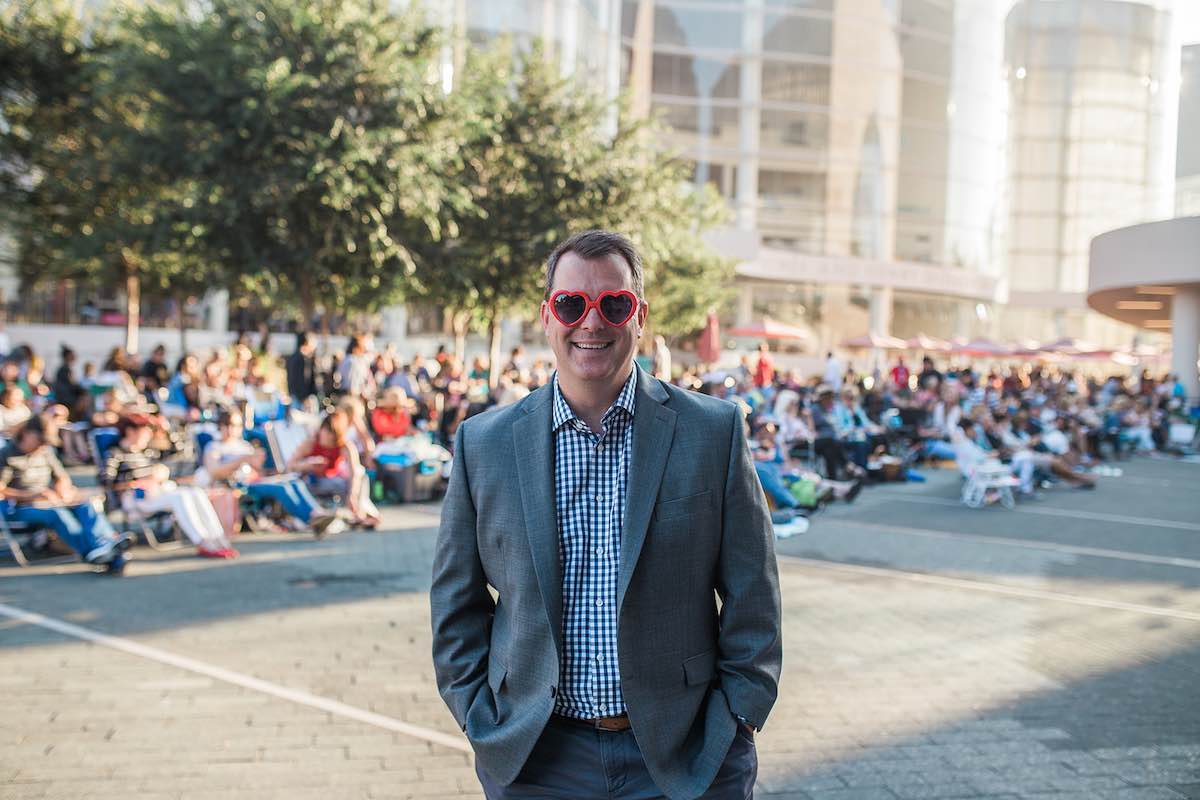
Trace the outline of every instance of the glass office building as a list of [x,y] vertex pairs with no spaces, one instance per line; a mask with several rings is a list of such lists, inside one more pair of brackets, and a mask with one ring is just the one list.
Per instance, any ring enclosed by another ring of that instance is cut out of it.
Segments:
[[717,245],[739,260],[740,301],[727,314],[728,322],[770,315],[811,329],[815,348],[867,331],[945,335],[970,332],[996,296],[1003,268],[1002,230],[1007,218],[1004,193],[996,191],[1004,177],[1003,10],[989,0],[428,0],[433,13],[456,29],[460,42],[477,43],[503,33],[520,39],[545,38],[565,69],[584,70],[607,94],[628,90],[635,113],[660,115],[668,127],[668,143],[693,161],[696,184],[712,183],[735,211],[736,229],[716,237]]
[[1001,272],[1005,198],[996,188],[1004,179],[1003,10],[989,0],[623,0],[621,14],[621,80],[640,110],[659,114],[671,128],[670,142],[695,162],[694,181],[713,184],[735,209],[741,245],[741,300],[734,315],[740,322],[767,314],[810,328],[821,347],[870,329],[904,335],[970,333],[980,308],[992,303]]

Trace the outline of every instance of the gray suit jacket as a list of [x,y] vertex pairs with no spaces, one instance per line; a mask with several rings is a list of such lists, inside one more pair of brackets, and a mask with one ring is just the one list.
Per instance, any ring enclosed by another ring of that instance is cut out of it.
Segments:
[[[633,730],[652,778],[669,798],[694,798],[709,787],[733,740],[738,714],[761,728],[776,698],[782,655],[778,578],[769,513],[749,454],[740,412],[734,404],[667,385],[639,370],[626,508],[619,561],[618,649],[621,684]],[[472,743],[481,767],[503,784],[515,780],[554,709],[562,646],[562,579],[556,518],[551,386],[545,386],[514,405],[475,416],[460,425],[435,554],[431,600],[434,663],[440,694]]]

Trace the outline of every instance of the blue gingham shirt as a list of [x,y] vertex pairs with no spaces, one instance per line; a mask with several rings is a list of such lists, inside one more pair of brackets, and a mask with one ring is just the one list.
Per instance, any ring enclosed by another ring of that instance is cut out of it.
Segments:
[[560,685],[554,712],[568,717],[588,719],[626,714],[626,707],[620,685],[617,645],[617,596],[619,559],[631,449],[631,437],[637,371],[635,367],[618,396],[602,417],[602,434],[596,435],[572,410],[561,393],[555,373],[553,427],[555,443],[555,493],[560,560],[563,578],[563,648]]

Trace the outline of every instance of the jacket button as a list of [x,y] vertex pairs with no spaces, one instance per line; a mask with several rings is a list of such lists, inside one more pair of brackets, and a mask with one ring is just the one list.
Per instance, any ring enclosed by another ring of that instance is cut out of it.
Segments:
[[550,689],[550,693],[551,697],[556,697],[557,690],[557,686],[551,686]]

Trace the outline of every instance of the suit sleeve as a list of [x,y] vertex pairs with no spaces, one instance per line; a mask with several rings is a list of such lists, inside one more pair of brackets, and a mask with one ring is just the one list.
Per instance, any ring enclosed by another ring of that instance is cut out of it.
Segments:
[[456,434],[452,468],[446,495],[443,502],[440,527],[435,550],[430,599],[435,673],[440,693],[458,724],[465,730],[467,714],[479,691],[486,681],[491,625],[495,607],[480,559],[476,535],[476,512],[470,490],[466,456],[465,425],[460,425]]
[[763,491],[751,460],[740,409],[734,409],[723,507],[721,552],[718,565],[717,591],[721,599],[718,668],[720,686],[734,715],[743,717],[757,728],[762,728],[777,696],[782,661],[781,606],[773,530]]

